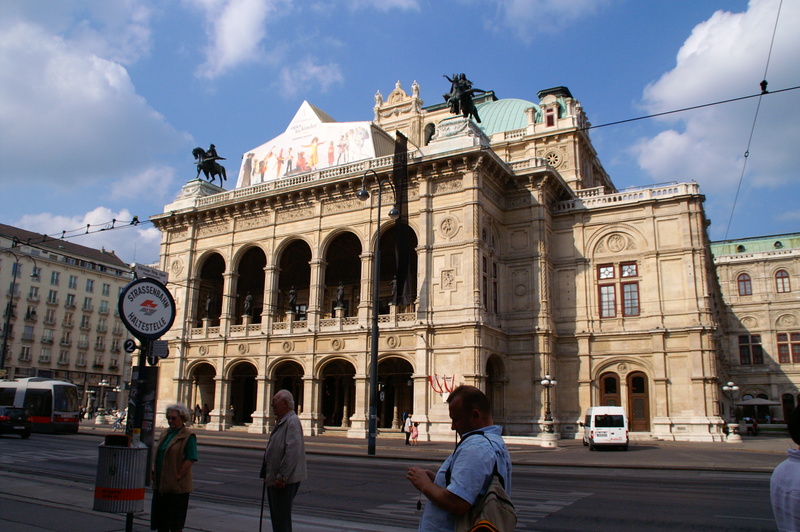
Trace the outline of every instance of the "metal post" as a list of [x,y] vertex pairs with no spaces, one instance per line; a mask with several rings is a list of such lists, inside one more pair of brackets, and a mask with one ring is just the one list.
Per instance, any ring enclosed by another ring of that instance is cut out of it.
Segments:
[[[366,189],[365,184],[366,175],[372,173],[375,177],[378,184],[377,229],[373,274],[372,322],[371,333],[369,392],[368,448],[368,455],[375,455],[376,451],[377,421],[377,398],[379,326],[378,325],[381,252],[381,232],[380,228],[383,184],[388,183],[394,191],[394,187],[389,179],[380,180],[379,176],[372,170],[367,170],[362,178],[362,189],[357,193],[357,197],[363,201],[369,198],[369,193]],[[388,216],[395,221],[399,217],[399,212],[394,206]]]

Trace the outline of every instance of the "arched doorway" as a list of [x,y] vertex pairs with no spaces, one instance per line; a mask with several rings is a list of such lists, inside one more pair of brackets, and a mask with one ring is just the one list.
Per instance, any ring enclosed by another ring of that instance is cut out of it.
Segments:
[[355,403],[355,385],[354,380],[355,368],[349,361],[341,360],[333,360],[324,365],[320,373],[322,381],[321,398],[321,412],[323,416],[323,425],[333,427],[350,427],[349,420],[352,416]]
[[507,381],[505,374],[505,369],[502,361],[498,355],[490,355],[487,361],[486,372],[487,376],[486,383],[486,394],[490,401],[493,417],[496,422],[504,421],[505,415],[505,388]]
[[414,384],[412,379],[413,369],[410,363],[400,357],[386,357],[378,363],[378,428],[400,428],[402,411],[413,415]]
[[296,411],[299,415],[303,410],[303,378],[304,372],[301,365],[292,361],[285,361],[278,364],[273,371],[273,394],[281,390],[288,390],[294,398]]
[[250,362],[242,362],[235,365],[231,372],[230,405],[233,405],[233,418],[232,423],[236,425],[240,425],[252,422],[252,414],[256,407],[256,380],[257,370]]
[[629,374],[627,379],[628,395],[628,413],[631,432],[648,432],[650,429],[650,420],[649,405],[648,380],[645,374],[641,372],[634,372]]
[[360,296],[361,266],[361,257],[362,249],[360,240],[352,233],[345,233],[336,237],[331,243],[326,254],[325,285],[326,296],[323,305],[323,314],[327,316],[336,316],[335,309],[338,305],[337,294],[341,282],[342,290],[342,298],[343,316],[348,317],[357,315],[357,309]]
[[249,314],[252,318],[252,323],[261,323],[261,317],[264,307],[263,301],[266,259],[264,252],[259,248],[251,248],[242,256],[237,269],[238,276],[237,280],[236,307],[234,313],[240,321],[246,310],[245,306],[248,295],[250,296],[250,305]]
[[278,287],[278,300],[276,304],[276,314],[282,315],[289,311],[293,292],[295,300],[295,319],[301,321],[306,319],[309,302],[309,291],[311,270],[310,263],[312,255],[311,250],[307,243],[301,240],[295,240],[282,252],[279,264],[280,268]]
[[621,406],[621,399],[619,381],[619,377],[616,373],[610,372],[601,375],[599,379],[600,393],[599,402],[599,406]]
[[194,321],[197,327],[201,327],[205,318],[209,319],[212,326],[219,325],[219,321],[222,310],[224,281],[223,276],[225,269],[225,262],[221,255],[214,253],[205,259],[200,269],[199,284],[197,292],[197,300],[195,306]]
[[[203,408],[208,407],[209,412],[214,408],[215,400],[215,383],[214,381],[216,374],[214,367],[207,363],[200,363],[192,368],[190,372],[190,378],[192,385],[191,397],[190,404],[197,405]],[[200,419],[197,423],[205,423],[207,420]]]
[[417,292],[416,282],[418,269],[416,247],[418,242],[416,234],[409,226],[397,223],[387,228],[382,234],[380,243],[381,249],[379,304],[379,314],[388,314],[390,304],[398,305],[398,312],[410,312],[415,301]]

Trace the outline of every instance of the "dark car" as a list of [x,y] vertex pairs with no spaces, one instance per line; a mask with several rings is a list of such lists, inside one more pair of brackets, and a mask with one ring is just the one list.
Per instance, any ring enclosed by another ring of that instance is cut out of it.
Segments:
[[17,434],[23,438],[28,438],[32,430],[32,424],[24,408],[6,406],[0,406],[0,434]]

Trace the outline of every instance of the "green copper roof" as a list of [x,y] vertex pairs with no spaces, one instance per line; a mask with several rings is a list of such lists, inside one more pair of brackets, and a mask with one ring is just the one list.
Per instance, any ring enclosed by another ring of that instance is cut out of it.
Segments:
[[524,100],[511,98],[482,103],[477,106],[478,112],[482,122],[479,125],[484,132],[489,136],[499,132],[503,132],[521,129],[527,126],[527,118],[525,114],[526,109],[533,107],[538,111],[538,106],[531,102]]
[[730,255],[735,255],[745,253],[753,253],[783,250],[800,249],[800,233],[788,233],[783,234],[767,236],[712,242],[710,246],[712,254],[716,257]]

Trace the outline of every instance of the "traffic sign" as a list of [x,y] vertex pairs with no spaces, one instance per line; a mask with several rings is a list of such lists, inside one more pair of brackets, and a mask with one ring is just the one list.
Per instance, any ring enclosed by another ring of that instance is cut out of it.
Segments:
[[123,344],[124,349],[126,353],[132,353],[137,349],[137,345],[135,341],[132,339],[126,339]]
[[153,356],[160,358],[167,358],[169,352],[168,349],[168,341],[164,340],[157,340],[153,342],[152,351]]
[[138,279],[147,278],[151,278],[165,285],[167,284],[169,275],[168,273],[143,264],[134,263],[130,265]]
[[135,336],[141,340],[154,340],[159,338],[171,328],[175,318],[175,303],[172,296],[165,286],[155,279],[146,278],[132,281],[123,290],[119,298],[118,307],[120,318],[128,330]]

